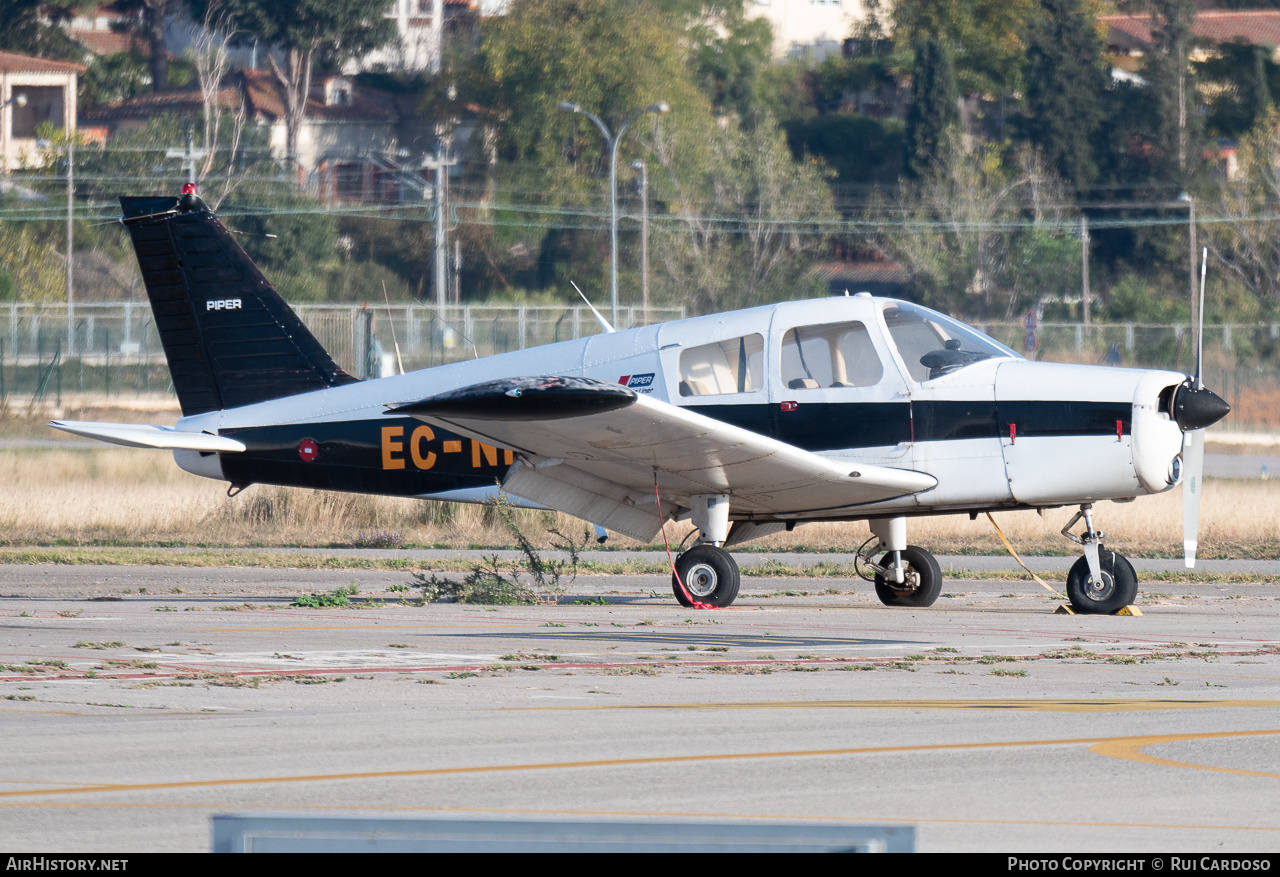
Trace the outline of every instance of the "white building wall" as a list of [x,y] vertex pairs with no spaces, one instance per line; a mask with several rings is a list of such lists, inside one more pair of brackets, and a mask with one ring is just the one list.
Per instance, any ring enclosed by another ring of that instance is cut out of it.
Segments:
[[21,168],[25,159],[33,162],[38,160],[41,151],[34,137],[13,137],[13,115],[16,108],[10,101],[17,95],[24,93],[24,88],[39,87],[62,88],[61,120],[64,130],[74,130],[76,122],[76,74],[51,72],[0,72],[0,101],[5,104],[0,111],[0,169],[5,172]]
[[868,13],[862,0],[746,0],[745,11],[749,18],[768,18],[774,29],[774,57],[777,61],[796,54],[811,53],[815,60],[821,60],[829,54],[841,51],[843,40],[851,36],[856,26],[866,20]]

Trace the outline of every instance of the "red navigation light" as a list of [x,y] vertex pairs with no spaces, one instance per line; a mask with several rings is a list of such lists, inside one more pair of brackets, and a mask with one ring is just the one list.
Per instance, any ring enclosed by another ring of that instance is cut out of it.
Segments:
[[198,195],[198,186],[194,183],[189,182],[183,184],[182,191],[182,195]]

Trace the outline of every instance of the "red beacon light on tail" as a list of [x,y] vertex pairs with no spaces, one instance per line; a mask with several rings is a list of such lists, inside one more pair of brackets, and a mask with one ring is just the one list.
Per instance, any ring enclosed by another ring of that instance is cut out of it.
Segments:
[[197,184],[190,182],[183,184],[182,191],[182,195],[198,195],[198,188]]

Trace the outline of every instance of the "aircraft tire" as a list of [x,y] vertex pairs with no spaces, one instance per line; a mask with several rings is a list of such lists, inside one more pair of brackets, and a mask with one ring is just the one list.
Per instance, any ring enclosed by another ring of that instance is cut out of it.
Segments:
[[1132,603],[1137,597],[1137,580],[1135,571],[1127,559],[1113,551],[1101,547],[1099,557],[1103,585],[1099,588],[1090,588],[1090,574],[1087,559],[1081,556],[1069,571],[1066,587],[1067,594],[1075,611],[1082,614],[1111,614]]
[[[885,606],[921,608],[929,607],[936,601],[941,591],[942,577],[940,567],[935,557],[927,551],[916,546],[907,546],[902,555],[909,579],[913,574],[919,583],[913,588],[903,589],[888,581],[880,574],[875,575],[875,590],[878,597]],[[881,558],[880,564],[885,565],[891,560],[889,552]]]
[[738,594],[740,583],[740,572],[736,562],[726,550],[710,545],[697,545],[682,553],[676,560],[676,571],[679,575],[679,581],[674,574],[672,580],[673,593],[682,606],[692,609],[694,601],[716,607],[725,607],[731,605]]

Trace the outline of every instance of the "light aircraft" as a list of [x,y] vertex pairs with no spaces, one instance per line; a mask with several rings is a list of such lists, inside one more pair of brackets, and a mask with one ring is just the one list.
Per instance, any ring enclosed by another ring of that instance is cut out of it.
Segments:
[[[260,483],[466,502],[485,502],[498,488],[524,504],[555,509],[647,542],[670,520],[690,520],[698,537],[673,563],[673,593],[686,606],[728,606],[738,594],[739,570],[726,548],[806,522],[866,520],[874,537],[863,547],[879,599],[889,606],[926,607],[938,598],[943,577],[935,557],[907,541],[907,520],[929,515],[1079,506],[1063,533],[1084,547],[1066,582],[1076,611],[1112,613],[1136,599],[1136,575],[1125,557],[1104,548],[1091,507],[1184,486],[1184,543],[1188,567],[1194,563],[1205,428],[1227,415],[1228,405],[1195,376],[1168,371],[1033,362],[956,320],[918,305],[867,294],[783,303],[614,332],[361,382],[338,367],[194,191],[178,197],[124,197],[122,222],[131,235],[183,414],[176,427],[53,421],[58,429],[122,445],[170,449],[183,470],[231,483],[229,491]],[[1069,532],[1083,518],[1083,534]]]

